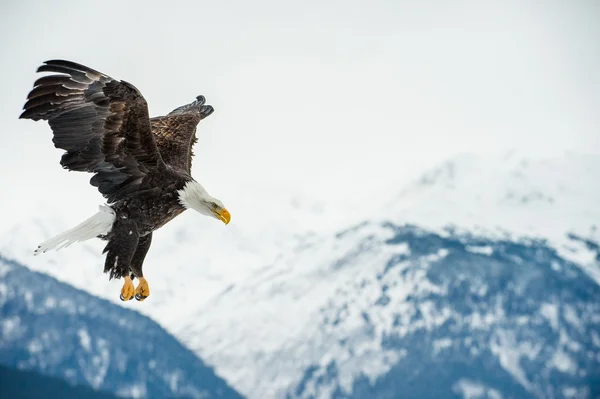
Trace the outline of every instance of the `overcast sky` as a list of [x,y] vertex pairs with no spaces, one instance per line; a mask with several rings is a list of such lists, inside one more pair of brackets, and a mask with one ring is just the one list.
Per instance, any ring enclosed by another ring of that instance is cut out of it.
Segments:
[[294,190],[326,203],[363,204],[389,194],[421,170],[462,151],[491,152],[514,148],[533,154],[557,154],[564,151],[600,152],[600,2],[596,1],[388,1],[297,1],[99,1],[4,1],[0,3],[0,75],[3,79],[0,94],[0,215],[6,228],[22,219],[25,213],[41,214],[40,204],[61,214],[72,208],[75,222],[92,213],[103,199],[88,183],[90,175],[63,171],[58,163],[62,152],[53,147],[48,124],[17,119],[36,77],[35,70],[46,59],[63,58],[79,62],[137,86],[148,101],[151,115],[161,115],[203,94],[217,111],[201,124],[193,172],[209,191],[230,206],[244,202],[244,195],[263,196],[267,206],[274,192]]

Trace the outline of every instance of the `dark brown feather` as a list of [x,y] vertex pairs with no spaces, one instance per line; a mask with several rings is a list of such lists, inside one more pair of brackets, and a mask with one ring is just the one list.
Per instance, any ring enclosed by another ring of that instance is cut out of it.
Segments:
[[38,68],[38,72],[51,72],[64,74],[41,77],[36,81],[24,106],[24,110],[20,117],[35,120],[47,120],[54,133],[53,141],[56,147],[66,150],[61,159],[61,165],[66,169],[95,173],[90,182],[112,203],[140,189],[148,189],[150,170],[165,168],[153,137],[146,102],[140,92],[132,85],[123,81],[118,81],[102,73],[77,63],[60,60],[50,60]]
[[158,148],[166,164],[185,171],[190,174],[193,155],[193,146],[198,142],[196,132],[198,123],[203,119],[210,115],[214,110],[212,106],[208,105],[204,105],[205,100],[203,96],[198,96],[198,100],[192,103],[182,107],[165,116],[150,119],[153,134]]

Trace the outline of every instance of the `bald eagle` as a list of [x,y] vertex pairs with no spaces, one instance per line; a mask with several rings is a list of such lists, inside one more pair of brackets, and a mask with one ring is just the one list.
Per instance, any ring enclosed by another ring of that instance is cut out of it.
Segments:
[[[150,295],[149,285],[142,272],[144,260],[151,244],[153,232],[189,208],[228,224],[230,220],[230,214],[221,201],[208,194],[204,187],[191,177],[192,147],[197,142],[196,129],[199,122],[213,113],[213,107],[205,104],[205,96],[199,96],[191,103],[181,106],[164,116],[150,118],[146,101],[138,89],[128,82],[116,80],[105,74],[80,64],[64,60],[49,60],[39,67],[36,72],[54,72],[36,80],[28,96],[20,118],[48,121],[53,134],[53,144],[64,151],[60,163],[66,170],[93,173],[90,182],[106,199],[107,204],[100,206],[100,211],[77,226],[42,243],[35,251],[36,255],[52,249],[63,248],[75,242],[96,238],[108,241],[102,253],[106,254],[104,272],[109,274],[109,278],[125,279],[120,296],[124,302],[135,298],[141,302]],[[139,283],[135,288],[132,282],[137,276]]]

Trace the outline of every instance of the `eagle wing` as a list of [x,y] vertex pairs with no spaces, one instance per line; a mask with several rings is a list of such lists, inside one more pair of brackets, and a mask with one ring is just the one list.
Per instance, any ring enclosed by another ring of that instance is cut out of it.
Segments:
[[90,181],[109,202],[114,202],[142,189],[149,188],[149,174],[153,168],[164,168],[164,163],[152,136],[147,104],[141,93],[130,83],[119,81],[83,65],[63,60],[50,60],[38,68],[37,72],[54,72],[60,74],[39,77],[27,98],[21,118],[36,120],[47,120],[53,132],[53,140],[55,147],[65,150],[60,162],[65,169],[95,173]]
[[210,115],[214,110],[213,106],[205,105],[205,96],[198,96],[196,101],[178,108],[167,115],[150,119],[152,127],[152,132],[158,148],[165,163],[173,167],[184,171],[189,174],[191,170],[192,159],[194,155],[193,151],[193,147],[197,141],[196,131],[198,123],[203,119]]

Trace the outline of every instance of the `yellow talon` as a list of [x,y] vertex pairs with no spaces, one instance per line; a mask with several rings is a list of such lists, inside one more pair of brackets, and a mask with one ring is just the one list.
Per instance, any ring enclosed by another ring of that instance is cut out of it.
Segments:
[[135,291],[135,296],[136,300],[141,301],[145,300],[150,294],[149,286],[147,280],[143,277],[139,277],[139,283]]
[[125,275],[124,280],[124,284],[121,291],[120,299],[123,301],[128,301],[132,299],[134,295],[134,286],[132,281],[130,277]]

